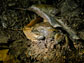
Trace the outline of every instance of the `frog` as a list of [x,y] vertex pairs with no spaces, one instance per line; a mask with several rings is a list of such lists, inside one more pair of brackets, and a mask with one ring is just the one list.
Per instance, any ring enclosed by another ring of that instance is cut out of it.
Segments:
[[[35,42],[40,40],[44,40],[49,38],[53,39],[53,38],[55,34],[58,30],[54,29],[48,22],[39,22],[41,23],[37,23],[33,25],[30,27],[29,26],[30,24],[25,26],[23,31],[27,38],[30,40]],[[37,20],[37,19],[36,18],[36,20]]]
[[40,23],[35,25],[33,28],[32,32],[40,36],[37,38],[40,39],[39,37],[42,36],[46,38],[52,38],[54,35],[55,33],[53,32],[57,30],[53,29],[53,27],[47,22],[42,22]]

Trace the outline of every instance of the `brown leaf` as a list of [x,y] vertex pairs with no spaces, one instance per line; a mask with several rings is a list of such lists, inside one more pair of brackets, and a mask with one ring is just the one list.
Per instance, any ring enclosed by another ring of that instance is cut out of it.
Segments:
[[7,55],[9,49],[3,49],[5,50],[0,50],[0,61],[6,61]]
[[37,18],[32,20],[31,20],[29,24],[26,26],[30,27],[34,25],[39,22],[42,22],[44,20],[40,17]]
[[32,32],[32,26],[39,22],[42,22],[42,18],[38,17],[39,18],[34,19],[31,21],[30,22],[30,23],[23,28],[23,31],[27,38],[28,39],[33,40],[31,41],[36,41],[37,39],[36,40],[37,35],[36,34]]

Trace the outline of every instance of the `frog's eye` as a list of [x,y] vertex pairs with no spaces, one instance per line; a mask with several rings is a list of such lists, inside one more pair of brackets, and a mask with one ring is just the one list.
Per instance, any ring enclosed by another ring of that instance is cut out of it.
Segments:
[[38,32],[38,30],[32,29],[31,33],[32,32]]
[[31,32],[35,33],[35,34],[39,35],[41,33],[37,30],[32,30]]

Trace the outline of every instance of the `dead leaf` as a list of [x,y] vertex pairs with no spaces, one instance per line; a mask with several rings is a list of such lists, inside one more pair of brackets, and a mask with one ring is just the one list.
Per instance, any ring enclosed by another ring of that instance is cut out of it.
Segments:
[[42,22],[44,20],[40,17],[37,18],[32,20],[31,20],[29,24],[26,26],[30,27],[34,25],[39,22]]
[[38,36],[30,31],[33,29],[29,27],[25,27],[23,30],[24,34],[26,35],[27,39],[30,39],[32,41],[36,41],[38,39],[34,38]]
[[30,22],[28,25],[24,26],[23,31],[27,38],[28,39],[30,39],[32,41],[37,41],[37,39],[35,39],[39,36],[37,35],[36,34],[32,32],[32,26],[36,24],[37,23],[42,21],[42,18],[38,17],[39,18],[34,19],[31,21]]
[[8,49],[3,49],[5,50],[0,50],[0,61],[6,61],[8,51],[10,50]]

